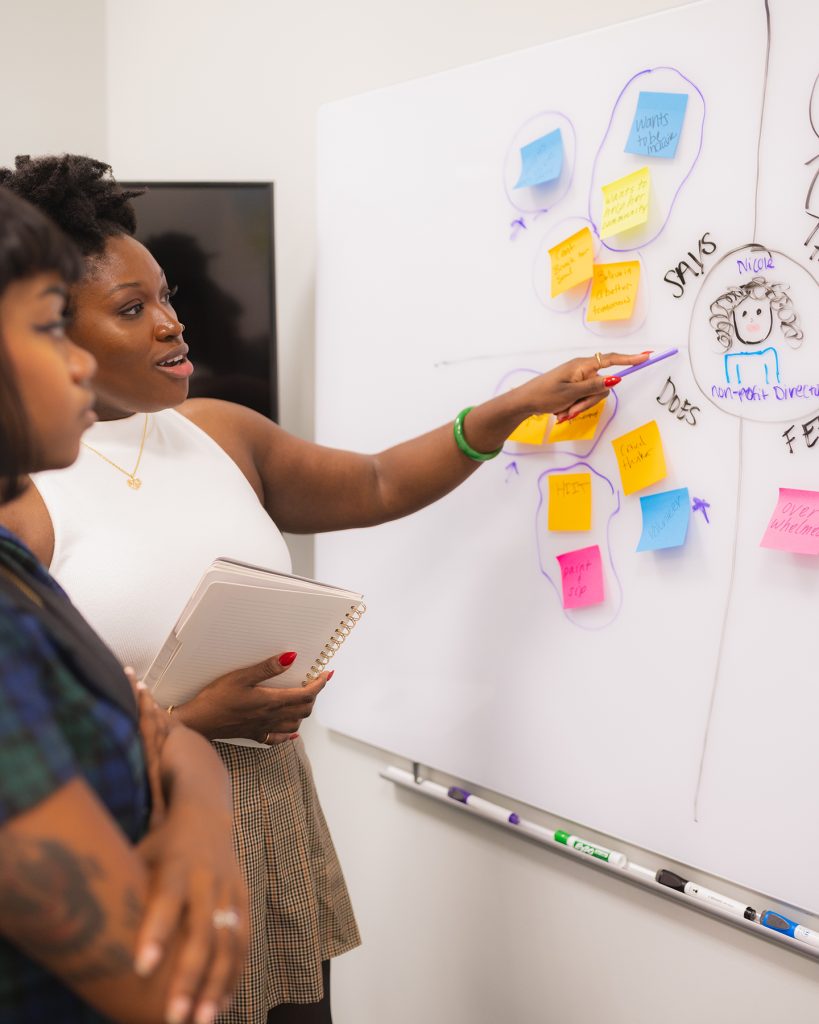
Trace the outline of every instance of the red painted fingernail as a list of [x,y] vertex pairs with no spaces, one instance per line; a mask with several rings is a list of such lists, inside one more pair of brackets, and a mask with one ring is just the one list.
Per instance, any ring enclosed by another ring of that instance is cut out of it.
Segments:
[[623,379],[619,376],[611,376],[604,379],[604,386],[610,388],[615,386]]
[[295,740],[299,738],[299,734],[300,733],[297,732],[290,734],[289,739],[291,740]]
[[330,670],[327,675],[327,681],[328,681],[332,678],[334,674],[334,670]]
[[647,355],[648,355],[652,354],[654,350],[642,350],[644,351],[640,354]]
[[279,656],[279,662],[282,667],[287,667],[293,664],[297,657],[297,652],[285,652]]

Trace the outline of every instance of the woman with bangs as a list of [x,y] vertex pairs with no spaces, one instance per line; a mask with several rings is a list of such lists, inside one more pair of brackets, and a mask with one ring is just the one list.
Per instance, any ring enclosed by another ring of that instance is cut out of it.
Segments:
[[[230,805],[224,769],[201,737],[168,719],[144,692],[133,689],[123,670],[30,551],[10,531],[0,528],[0,1021],[101,1024],[210,1023],[231,994],[242,964],[247,928],[244,888],[230,845]],[[69,284],[79,278],[83,262],[72,244],[38,211],[0,187],[0,506],[29,493],[28,474],[67,467],[76,458],[83,432],[94,422],[93,357],[65,337],[64,312]]]

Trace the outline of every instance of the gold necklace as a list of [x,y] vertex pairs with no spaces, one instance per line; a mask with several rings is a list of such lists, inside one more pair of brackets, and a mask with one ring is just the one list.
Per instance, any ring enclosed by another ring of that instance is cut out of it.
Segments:
[[84,447],[98,456],[127,477],[127,482],[129,487],[134,490],[138,490],[141,486],[142,482],[136,475],[138,471],[142,456],[146,438],[149,419],[149,415],[145,413],[145,420],[138,455],[134,469],[130,473],[125,469],[114,462],[98,450],[85,442],[81,442]]

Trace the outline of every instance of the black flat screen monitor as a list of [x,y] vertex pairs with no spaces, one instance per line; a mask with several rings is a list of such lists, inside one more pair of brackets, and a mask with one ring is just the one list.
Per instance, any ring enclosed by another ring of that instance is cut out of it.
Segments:
[[273,216],[273,185],[258,183],[129,182],[124,187],[147,187],[146,193],[133,201],[138,223],[137,238],[149,248],[165,272],[169,285],[179,287],[172,304],[185,327],[184,334],[195,369],[190,381],[190,396],[219,398],[248,406],[273,419],[278,419]]

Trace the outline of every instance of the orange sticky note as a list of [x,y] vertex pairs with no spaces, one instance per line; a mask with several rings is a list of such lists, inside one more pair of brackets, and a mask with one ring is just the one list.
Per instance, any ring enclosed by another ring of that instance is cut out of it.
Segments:
[[622,320],[632,316],[640,278],[640,261],[625,261],[614,263],[596,264],[593,269],[593,281],[586,318],[588,322]]
[[549,249],[551,265],[551,297],[554,297],[592,278],[594,256],[592,235],[589,227],[585,227]]
[[550,413],[533,415],[522,422],[509,437],[508,440],[524,444],[535,445],[542,444],[548,425]]
[[600,230],[601,240],[628,230],[646,222],[648,218],[650,187],[650,172],[647,166],[603,186],[604,204]]
[[604,399],[596,405],[580,413],[573,419],[554,424],[548,436],[547,443],[553,443],[577,440],[587,440],[593,438],[597,430],[598,425],[606,400]]
[[656,421],[651,421],[611,441],[618,462],[624,494],[628,495],[645,488],[665,478],[667,473],[662,442]]
[[555,473],[549,477],[549,494],[548,527],[549,531],[589,531],[591,527],[592,482],[590,472],[582,473]]

